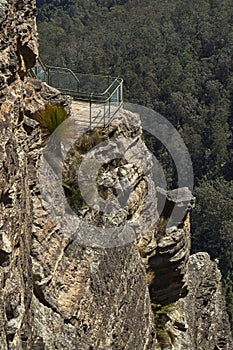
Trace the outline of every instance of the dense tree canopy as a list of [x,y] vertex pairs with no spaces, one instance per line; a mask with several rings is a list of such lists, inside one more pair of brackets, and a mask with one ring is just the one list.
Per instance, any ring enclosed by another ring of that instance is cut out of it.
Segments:
[[[193,227],[193,251],[207,250],[213,258],[219,258],[224,280],[224,288],[226,293],[229,313],[233,319],[233,253],[232,249],[233,229],[233,140],[232,136],[233,124],[233,105],[232,101],[233,81],[233,28],[232,24],[233,10],[232,0],[138,0],[37,0],[38,12],[38,25],[40,40],[40,52],[43,59],[47,64],[67,66],[81,72],[121,74],[125,82],[125,99],[152,108],[170,120],[181,134],[190,152],[194,166],[197,206],[193,213],[192,223]],[[161,145],[150,140],[150,143],[167,167],[168,181],[175,177],[171,161]]]

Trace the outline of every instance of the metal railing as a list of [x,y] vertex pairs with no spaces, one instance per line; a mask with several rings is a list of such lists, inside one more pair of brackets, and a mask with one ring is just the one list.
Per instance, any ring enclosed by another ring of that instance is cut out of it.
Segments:
[[62,67],[57,67],[45,65],[40,59],[38,65],[30,70],[30,75],[35,78],[39,79],[49,85],[58,89],[64,93],[72,96],[75,100],[84,101],[89,103],[89,128],[91,129],[94,127],[102,125],[107,126],[121,107],[123,103],[123,79],[116,77],[97,75],[83,74],[75,72],[68,68]]

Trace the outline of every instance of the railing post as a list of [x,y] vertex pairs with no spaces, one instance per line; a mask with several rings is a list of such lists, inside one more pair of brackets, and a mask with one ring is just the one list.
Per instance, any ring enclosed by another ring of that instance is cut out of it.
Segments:
[[123,84],[121,80],[120,87],[120,103],[121,105],[123,98],[122,100],[123,94]]
[[104,103],[104,128],[106,125],[105,117],[106,119],[105,115],[106,111],[105,110],[105,101]]
[[92,128],[92,95],[93,95],[91,92],[90,97],[90,131]]
[[50,70],[48,67],[48,69],[47,73],[48,71],[47,76],[47,81],[48,79],[47,84],[50,85]]
[[[109,96],[109,115],[108,116],[110,120],[111,114],[111,96]],[[110,95],[110,94],[109,93],[109,95]]]

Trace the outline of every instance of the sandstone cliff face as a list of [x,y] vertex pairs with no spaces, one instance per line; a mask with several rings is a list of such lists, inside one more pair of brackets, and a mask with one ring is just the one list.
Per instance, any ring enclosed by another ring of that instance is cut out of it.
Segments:
[[[33,113],[48,103],[60,103],[69,111],[71,101],[56,90],[38,82],[25,77],[26,70],[34,65],[37,54],[37,36],[35,24],[35,1],[12,1],[0,0],[1,50],[0,82],[1,86],[0,94],[0,166],[1,170],[0,193],[0,349],[69,350],[76,349],[111,350],[125,349],[132,350],[167,349],[214,350],[233,349],[229,327],[221,290],[220,271],[205,253],[189,257],[190,243],[189,210],[182,221],[168,230],[164,229],[163,223],[156,224],[143,213],[147,191],[140,167],[135,168],[132,164],[118,164],[117,177],[111,167],[105,169],[98,185],[108,187],[110,197],[114,192],[109,183],[118,183],[122,173],[133,187],[130,203],[127,209],[130,214],[127,220],[132,220],[132,214],[141,218],[135,227],[138,239],[118,248],[95,248],[83,245],[51,220],[43,205],[38,178],[38,171],[42,150],[40,127],[33,119]],[[150,155],[142,144],[140,127],[132,127],[132,118],[137,126],[140,122],[137,116],[124,110],[119,117],[103,134],[127,137],[127,147],[133,156],[142,147],[146,165],[150,167]],[[152,219],[156,217],[157,201],[155,198],[152,207],[149,200],[147,211]],[[159,196],[165,196],[169,204],[173,195],[157,189]],[[144,234],[146,226],[150,222],[150,231]],[[190,203],[194,199],[189,193]]]
[[213,349],[215,350],[232,349],[233,345],[230,333],[229,321],[225,309],[225,302],[222,294],[221,275],[216,262],[211,261],[209,255],[206,253],[198,253],[190,257],[188,267],[188,278],[189,292],[187,296],[179,301],[180,313],[185,320],[186,326],[186,334],[183,341],[181,339],[181,349],[185,348],[185,344],[193,344],[195,349]]
[[[150,301],[148,289],[146,283],[146,277],[136,245],[131,243],[119,248],[96,248],[80,245],[76,237],[71,237],[68,232],[60,231],[51,221],[41,205],[40,195],[36,195],[33,199],[34,205],[34,217],[31,255],[33,266],[34,292],[32,301],[35,312],[35,332],[47,349],[146,349],[153,328],[152,315],[150,308]],[[126,118],[123,131],[120,124],[115,126],[111,125],[109,132],[123,134],[127,134],[132,143],[136,143],[139,136],[128,127]],[[98,235],[98,226],[95,231]]]
[[26,132],[18,130],[23,120],[24,98],[24,88],[22,80],[27,68],[34,65],[37,53],[37,36],[35,22],[35,2],[27,1],[0,1],[0,24],[1,28],[0,39],[1,43],[0,94],[1,109],[0,126],[1,130],[0,155],[1,181],[0,179],[1,217],[0,225],[1,231],[0,245],[1,265],[0,309],[1,349],[8,349],[13,339],[15,343],[14,348],[18,349],[28,343],[31,335],[31,319],[30,306],[32,294],[31,263],[30,259],[31,239],[32,210],[28,180],[28,173],[27,150],[28,144]]

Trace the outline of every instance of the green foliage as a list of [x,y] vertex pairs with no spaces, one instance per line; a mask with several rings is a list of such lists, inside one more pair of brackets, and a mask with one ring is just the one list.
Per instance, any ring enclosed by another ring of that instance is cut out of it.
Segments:
[[95,128],[89,132],[84,134],[76,141],[76,145],[79,152],[81,154],[85,153],[89,151],[100,143],[104,140],[104,138],[103,134],[99,129]]
[[45,107],[45,109],[39,111],[35,114],[35,118],[39,123],[43,134],[47,136],[51,135],[60,124],[66,119],[68,118],[67,113],[63,107],[59,105],[49,105]]
[[221,178],[217,178],[219,179],[202,181],[196,188],[195,192],[197,199],[196,207],[192,213],[193,219],[193,229],[194,233],[193,238],[194,247],[197,251],[202,249],[208,251],[212,257],[219,258],[222,272],[224,277],[226,277],[229,270],[232,270],[233,258],[233,245],[232,241],[233,235],[233,222],[232,218],[233,208],[233,181],[229,182]]
[[233,241],[233,221],[232,217],[233,209],[233,181],[227,181],[222,178],[219,178],[215,180],[203,180],[196,188],[197,205],[192,214],[193,218],[193,248],[194,252],[203,250],[208,252],[213,258],[218,258],[220,262],[220,268],[223,275],[223,282],[226,298],[227,308],[231,321],[233,325]]
[[[83,155],[92,149],[101,142],[105,139],[102,130],[96,128],[82,135],[75,143],[73,147],[68,154],[65,163],[63,173],[63,183],[62,183],[64,191],[70,206],[76,213],[80,213],[84,207],[89,210],[90,209],[83,197],[87,198],[91,203],[94,199],[94,193],[92,188],[86,188],[83,194],[80,189],[78,180],[77,171],[83,160]],[[107,193],[103,192],[102,196],[106,198]],[[99,176],[103,170],[99,169]],[[93,166],[92,162],[89,163],[90,167]]]

